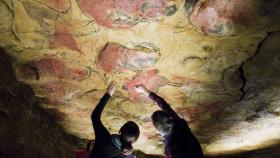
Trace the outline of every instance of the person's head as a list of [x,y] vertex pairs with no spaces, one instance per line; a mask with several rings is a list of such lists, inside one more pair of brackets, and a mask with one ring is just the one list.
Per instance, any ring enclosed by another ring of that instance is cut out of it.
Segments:
[[128,155],[132,153],[133,149],[132,145],[131,144],[135,142],[138,138],[140,134],[140,131],[138,126],[135,122],[129,121],[123,125],[119,131],[120,141],[121,139],[122,145],[122,150],[123,154]]
[[152,115],[152,120],[153,124],[158,132],[160,132],[161,135],[166,136],[164,135],[169,135],[172,131],[174,124],[174,120],[173,122],[172,116],[171,116],[163,111],[161,110],[157,110],[159,111],[155,111]]
[[120,128],[119,133],[120,139],[122,143],[122,152],[126,155],[127,155],[131,154],[133,150],[132,143],[136,142],[140,134],[140,131],[138,126],[135,122],[129,121],[128,121]]
[[126,122],[121,128],[120,127],[119,133],[122,143],[126,143],[131,144],[137,141],[138,138],[140,134],[140,131],[138,126],[135,122],[131,121]]

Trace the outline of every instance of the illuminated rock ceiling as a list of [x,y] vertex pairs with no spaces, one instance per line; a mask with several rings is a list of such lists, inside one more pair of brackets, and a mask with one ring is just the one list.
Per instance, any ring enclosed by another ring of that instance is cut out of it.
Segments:
[[143,84],[166,99],[182,117],[189,121],[191,127],[201,144],[206,154],[217,154],[243,150],[250,150],[277,143],[280,138],[280,44],[280,5],[278,1],[268,0],[173,0],[26,0],[0,0],[0,44],[14,59],[14,66],[18,80],[32,87],[39,101],[38,106],[50,112],[58,124],[68,133],[80,138],[95,139],[90,118],[90,114],[104,92],[109,81],[114,80],[118,81],[117,92],[104,111],[102,118],[105,125],[112,133],[117,132],[120,126],[127,120],[134,120],[141,126],[141,137],[134,147],[149,154],[162,154],[162,143],[151,123],[150,114],[158,108],[147,98],[134,91],[134,85]]

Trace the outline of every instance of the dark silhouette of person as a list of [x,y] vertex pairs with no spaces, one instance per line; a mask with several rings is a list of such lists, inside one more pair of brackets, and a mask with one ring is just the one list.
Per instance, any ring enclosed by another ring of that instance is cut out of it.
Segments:
[[133,149],[132,144],[138,139],[140,132],[139,128],[137,124],[131,121],[126,122],[120,129],[118,134],[115,134],[111,135],[107,129],[106,129],[102,123],[101,119],[101,115],[104,108],[110,98],[114,93],[116,85],[116,81],[112,81],[109,85],[106,92],[102,98],[93,111],[91,117],[95,134],[95,143],[93,148],[90,154],[90,158],[136,158],[133,154]]
[[161,97],[154,93],[150,91],[143,85],[138,85],[140,86],[136,86],[135,90],[140,93],[144,94],[157,103],[162,110],[155,111],[152,115],[152,120],[153,124],[158,132],[163,136],[164,144],[165,144],[164,151],[165,158],[203,158],[203,153],[199,142],[196,138],[192,133],[189,127],[187,122],[182,118],[180,118],[167,102]]

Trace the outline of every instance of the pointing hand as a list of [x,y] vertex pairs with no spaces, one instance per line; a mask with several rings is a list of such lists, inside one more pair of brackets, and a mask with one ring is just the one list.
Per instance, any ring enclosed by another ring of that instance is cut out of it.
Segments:
[[106,92],[111,96],[114,94],[116,86],[116,81],[111,81],[110,84],[109,84]]
[[136,92],[144,94],[148,96],[151,92],[152,91],[150,91],[143,85],[137,85],[135,88],[135,90]]

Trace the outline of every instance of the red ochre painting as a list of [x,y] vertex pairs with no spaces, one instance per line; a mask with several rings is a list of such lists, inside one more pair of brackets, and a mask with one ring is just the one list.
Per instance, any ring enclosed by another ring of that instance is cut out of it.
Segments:
[[159,58],[159,54],[158,53],[153,51],[149,52],[142,51],[140,50],[130,49],[116,43],[108,43],[103,50],[99,53],[98,62],[98,63],[104,71],[108,73],[114,71],[120,72],[124,72],[127,70],[139,70],[148,68],[153,66]]
[[55,24],[54,33],[51,40],[50,45],[51,47],[55,47],[55,48],[64,46],[72,50],[80,51],[80,49],[78,43],[75,38],[73,31],[70,24],[68,24],[65,22],[56,22]]
[[168,82],[168,80],[162,76],[161,77],[158,73],[158,70],[149,70],[141,72],[140,73],[136,75],[133,79],[125,79],[123,88],[127,90],[130,94],[130,98],[135,101],[149,101],[149,99],[148,97],[135,91],[135,87],[138,85],[143,85],[147,87],[149,89],[153,91],[157,90],[158,88],[167,84]]
[[[279,138],[280,129],[279,112],[279,73],[280,6],[278,0],[140,0],[19,0],[8,1],[2,0],[0,4],[0,24],[1,46],[11,58],[17,78],[9,80],[2,68],[5,58],[0,58],[0,72],[4,73],[0,78],[0,92],[5,89],[13,102],[19,102],[13,98],[18,96],[17,88],[22,89],[21,83],[31,87],[34,98],[30,102],[48,112],[54,124],[58,124],[64,132],[85,140],[95,139],[90,116],[92,111],[106,91],[107,86],[113,79],[118,83],[115,94],[108,103],[101,118],[104,124],[112,133],[118,131],[120,126],[126,121],[133,120],[139,124],[141,132],[139,144],[134,145],[136,149],[151,154],[162,154],[163,147],[160,135],[156,134],[150,116],[159,107],[146,96],[136,92],[135,87],[139,85],[143,85],[164,98],[181,117],[185,118],[203,146],[205,153],[225,153],[248,147],[254,149],[262,146],[264,142],[271,142],[275,138]],[[10,104],[7,109],[0,107],[0,119],[10,115],[9,110]],[[33,122],[33,114],[28,112],[29,122]],[[27,111],[31,106],[17,105]],[[7,85],[2,86],[2,81],[7,81]],[[20,99],[29,98],[23,94]]]
[[107,1],[101,0],[79,0],[79,5],[82,11],[93,19],[98,23],[103,26],[110,28],[125,28],[127,29],[132,27],[138,23],[142,21],[152,20],[162,15],[167,15],[174,14],[178,6],[175,5],[174,1],[168,0],[105,0]]

